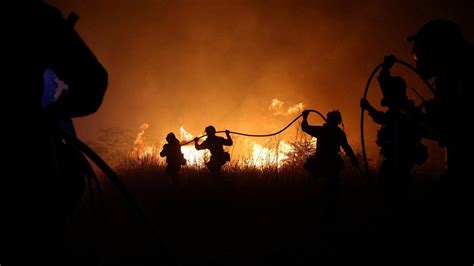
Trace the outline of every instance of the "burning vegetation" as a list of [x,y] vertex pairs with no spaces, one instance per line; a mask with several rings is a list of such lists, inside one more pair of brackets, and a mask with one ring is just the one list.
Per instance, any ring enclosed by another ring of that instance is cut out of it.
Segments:
[[[292,141],[286,141],[281,139],[273,138],[268,139],[261,144],[253,141],[250,139],[245,139],[237,144],[243,153],[232,158],[230,165],[234,167],[251,167],[256,169],[275,168],[280,168],[288,164],[292,164],[301,165],[307,156],[314,151],[316,139],[307,137],[298,130],[296,133],[297,137]],[[164,159],[159,156],[160,149],[164,142],[160,145],[147,141],[146,137],[146,131],[149,127],[148,122],[141,125],[140,130],[126,159],[136,162],[137,164],[150,163],[159,165],[164,163]],[[187,162],[186,167],[197,168],[203,168],[210,155],[207,150],[198,151],[190,144],[181,146],[181,150]],[[193,139],[195,136],[189,132],[182,126],[179,128],[181,143],[186,143]],[[235,147],[230,147],[229,152],[233,155]]]

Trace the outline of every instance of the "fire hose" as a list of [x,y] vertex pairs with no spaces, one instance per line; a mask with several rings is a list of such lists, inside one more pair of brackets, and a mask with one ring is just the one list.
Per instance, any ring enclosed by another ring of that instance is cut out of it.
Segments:
[[[237,135],[245,136],[250,137],[269,137],[277,135],[285,131],[301,117],[302,117],[302,114],[298,116],[283,128],[280,130],[272,133],[264,134],[251,134],[233,131],[229,131],[229,133]],[[323,114],[316,110],[310,109],[312,110],[308,110],[309,112],[313,112],[317,114],[326,122],[326,118]],[[185,142],[180,144],[183,146],[190,144],[195,140],[190,140]],[[207,134],[205,134],[198,137],[196,138],[199,139],[203,138],[207,136]],[[224,130],[220,130],[222,131],[217,131],[216,134],[219,133],[223,133],[227,132]]]

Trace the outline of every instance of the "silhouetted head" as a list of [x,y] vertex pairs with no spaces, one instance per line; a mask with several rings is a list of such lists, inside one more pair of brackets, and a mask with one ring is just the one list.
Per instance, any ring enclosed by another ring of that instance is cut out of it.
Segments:
[[400,77],[396,76],[397,77],[393,77],[387,85],[382,87],[382,91],[383,97],[381,101],[381,105],[384,106],[390,106],[398,104],[408,99],[407,98],[406,91],[407,85],[404,79]]
[[216,128],[215,130],[214,126],[211,125],[207,127],[206,126],[205,131],[208,136],[214,136],[216,133]]
[[455,23],[451,21],[442,19],[438,19],[429,22],[422,26],[420,30],[414,35],[409,37],[408,41],[413,43],[413,48],[412,53],[416,61],[417,68],[423,78],[427,79],[436,76],[444,70],[449,69],[452,64],[457,60],[465,45],[465,40],[462,32],[459,26]]
[[168,135],[167,133],[166,139],[168,143],[172,143],[178,141],[178,140],[175,135],[174,133],[169,133]]
[[328,125],[337,126],[342,122],[342,117],[340,112],[336,110],[327,113],[327,123]]

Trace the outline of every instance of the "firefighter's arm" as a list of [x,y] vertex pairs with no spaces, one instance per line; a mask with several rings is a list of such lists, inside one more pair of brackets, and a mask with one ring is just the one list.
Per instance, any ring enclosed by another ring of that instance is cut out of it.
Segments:
[[206,149],[205,145],[206,141],[205,141],[201,144],[198,143],[199,139],[200,138],[194,138],[195,149],[197,150],[201,150]]
[[51,68],[61,80],[65,82],[68,86],[68,90],[63,92],[57,101],[47,107],[47,112],[59,118],[68,117],[75,117],[87,115],[93,113],[98,110],[102,102],[108,82],[108,75],[106,70],[100,63],[92,52],[73,28],[73,25],[68,24],[59,11],[52,7],[47,7],[47,11],[45,15],[47,30],[47,35],[45,39],[49,40],[48,47],[50,48],[45,52],[48,62],[47,67]]
[[369,110],[369,115],[375,123],[382,125],[386,124],[387,120],[386,116],[384,112],[374,109],[370,111]]
[[348,142],[345,133],[341,133],[343,134],[342,141],[342,145],[341,145],[344,151],[348,157],[349,157],[351,161],[354,166],[358,166],[358,160],[356,156]]
[[386,120],[385,118],[385,114],[383,112],[379,111],[372,106],[368,101],[367,99],[363,98],[360,102],[360,107],[365,110],[367,110],[369,115],[373,120],[375,123],[380,124],[384,124]]
[[301,124],[302,131],[312,136],[317,137],[318,133],[318,126],[310,126],[308,123],[307,118],[309,114],[309,111],[305,110],[302,114],[303,114],[303,120]]
[[233,141],[231,137],[230,132],[231,131],[227,130],[225,131],[227,139],[225,139],[223,145],[230,146],[231,146],[233,145]]

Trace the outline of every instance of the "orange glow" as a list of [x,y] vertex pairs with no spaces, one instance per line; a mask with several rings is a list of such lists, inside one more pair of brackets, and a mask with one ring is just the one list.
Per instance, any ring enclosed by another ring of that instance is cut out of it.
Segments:
[[[233,148],[225,147],[226,151],[232,149],[232,160],[236,166],[250,166],[262,169],[268,167],[275,167],[279,168],[283,166],[292,153],[296,152],[294,147],[289,143],[291,136],[287,131],[285,134],[279,135],[277,141],[273,138],[263,140],[263,143],[259,143],[254,139],[244,137],[242,142],[234,141]],[[137,136],[134,142],[133,148],[129,155],[133,158],[139,161],[148,160],[159,163],[164,163],[165,160],[159,156],[160,147],[147,141],[145,137],[145,133],[150,127],[148,123],[143,123]],[[180,126],[178,139],[183,143],[188,143],[180,148],[187,162],[186,167],[205,167],[205,163],[210,159],[210,152],[207,150],[197,151],[193,144],[194,135],[187,131],[184,126]],[[302,103],[298,103],[286,108],[284,101],[274,98],[267,109],[276,117],[281,116],[286,117],[299,114],[306,106]],[[237,141],[240,136],[233,136]],[[315,144],[315,139],[313,138],[311,143]],[[160,144],[162,145],[166,144],[164,140]],[[297,123],[293,127],[300,127]],[[199,140],[204,141],[205,137]],[[278,130],[279,128],[273,130]]]
[[[413,1],[394,6],[386,1],[365,2],[347,1],[342,4],[338,1],[214,1],[126,1],[117,4],[113,1],[72,1],[46,0],[66,14],[73,10],[81,17],[75,28],[109,73],[109,87],[104,103],[97,114],[75,120],[79,136],[85,139],[95,140],[103,128],[118,127],[131,130],[145,120],[153,124],[148,133],[156,137],[163,136],[182,125],[195,134],[211,123],[219,129],[241,130],[250,133],[269,132],[283,125],[302,109],[300,102],[305,104],[304,108],[315,109],[324,113],[336,109],[341,110],[350,144],[360,143],[360,114],[359,101],[362,96],[365,82],[372,69],[390,52],[413,63],[413,59],[408,59],[411,49],[401,44],[406,36],[416,33],[420,26],[419,16],[406,14],[406,10],[426,9],[427,5]],[[378,157],[378,148],[375,143],[378,126],[368,122],[366,128],[368,151]],[[392,73],[406,77],[409,85],[424,92],[423,85],[416,76],[395,66]],[[379,108],[381,93],[375,81],[369,92],[369,100]],[[430,5],[440,17],[452,15],[453,9]],[[471,21],[472,17],[462,10],[459,20]],[[276,98],[274,109],[266,108]],[[321,120],[310,118],[313,125]],[[276,112],[282,117],[269,117]],[[422,95],[428,99],[431,95],[427,92]],[[282,136],[285,141],[292,140],[287,136]],[[373,23],[382,19],[385,23]],[[379,10],[390,10],[389,14]]]

